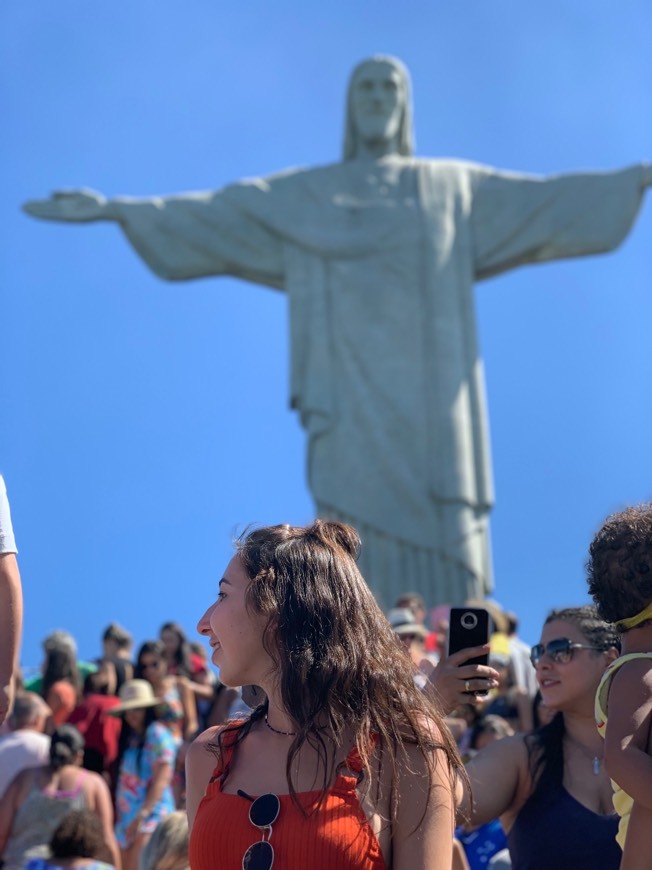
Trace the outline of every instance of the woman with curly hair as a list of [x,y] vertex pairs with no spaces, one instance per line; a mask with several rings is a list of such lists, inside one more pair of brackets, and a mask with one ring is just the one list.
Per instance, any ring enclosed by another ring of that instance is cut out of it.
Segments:
[[617,839],[624,852],[621,870],[637,870],[649,867],[652,845],[652,504],[640,504],[608,517],[592,541],[587,569],[589,590],[601,615],[615,623],[621,637],[621,656],[605,673],[596,696],[596,721],[600,732],[605,739],[605,761],[614,786],[614,806],[621,817]]
[[370,870],[374,868],[451,870],[455,782],[465,774],[457,750],[436,706],[414,685],[412,664],[355,565],[361,543],[355,530],[344,524],[318,520],[306,528],[283,525],[252,530],[237,542],[236,552],[219,583],[218,597],[199,622],[198,630],[208,637],[221,680],[228,686],[254,685],[265,699],[246,720],[208,729],[191,746],[187,760],[190,861],[193,870],[246,867],[269,870],[273,862],[286,870]]
[[105,840],[101,822],[96,814],[88,810],[72,810],[65,816],[54,832],[50,844],[50,856],[30,859],[22,870],[115,870],[115,866],[112,862],[113,858]]
[[615,840],[618,820],[612,809],[610,780],[604,766],[603,744],[594,723],[594,698],[601,676],[618,655],[618,636],[614,627],[601,619],[593,606],[553,610],[546,619],[541,634],[541,642],[532,647],[531,654],[544,704],[556,712],[550,723],[528,734],[518,734],[495,742],[476,754],[467,766],[474,801],[467,796],[460,813],[476,827],[499,817],[505,831],[514,870],[618,870],[622,853]]

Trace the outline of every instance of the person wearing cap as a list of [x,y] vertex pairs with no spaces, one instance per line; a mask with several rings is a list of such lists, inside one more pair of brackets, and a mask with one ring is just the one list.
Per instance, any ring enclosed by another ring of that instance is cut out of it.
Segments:
[[116,793],[116,835],[121,853],[123,870],[137,870],[141,852],[162,819],[175,810],[172,781],[178,745],[169,729],[159,718],[159,703],[149,682],[140,678],[124,682],[119,693],[120,704],[109,711],[111,716],[119,716],[124,720],[120,739],[118,761],[118,781]]
[[427,653],[425,647],[425,640],[428,633],[426,628],[423,624],[416,621],[413,611],[408,608],[394,608],[389,611],[387,617],[391,627],[398,638],[406,649],[418,671],[415,675],[415,684],[422,689],[427,685],[427,677],[433,670],[436,664]]

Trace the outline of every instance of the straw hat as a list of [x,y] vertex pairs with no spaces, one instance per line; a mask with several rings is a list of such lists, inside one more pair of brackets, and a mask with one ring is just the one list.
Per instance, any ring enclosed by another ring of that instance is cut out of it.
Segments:
[[118,716],[129,710],[142,709],[156,706],[160,703],[159,699],[155,697],[151,684],[147,681],[142,679],[134,679],[125,682],[121,687],[118,696],[121,702],[118,706],[112,708],[108,711],[111,715]]
[[490,616],[494,623],[496,632],[507,633],[508,629],[508,620],[499,604],[492,599],[471,598],[466,600],[464,606],[469,607],[482,608],[488,611]]

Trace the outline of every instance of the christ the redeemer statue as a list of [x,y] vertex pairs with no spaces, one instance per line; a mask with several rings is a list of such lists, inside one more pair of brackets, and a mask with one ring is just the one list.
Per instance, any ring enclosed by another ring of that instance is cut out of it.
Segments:
[[492,590],[489,525],[493,494],[483,372],[476,337],[473,282],[524,264],[610,251],[628,235],[652,173],[645,163],[615,172],[532,177],[465,162],[413,157],[409,75],[402,64],[391,57],[373,57],[354,69],[348,90],[344,159],[332,165],[243,181],[217,191],[147,199],[107,199],[91,191],[66,192],[25,204],[28,214],[58,221],[116,221],[141,258],[163,279],[176,280],[230,274],[289,294],[291,348],[291,403],[308,435],[308,482],[320,516],[345,520],[359,529],[363,542],[361,569],[387,607],[402,590],[419,590],[430,603],[460,602]]

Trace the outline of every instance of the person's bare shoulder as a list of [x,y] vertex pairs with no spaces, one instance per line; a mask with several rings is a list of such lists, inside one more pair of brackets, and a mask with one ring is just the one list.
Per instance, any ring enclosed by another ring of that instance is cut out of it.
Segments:
[[528,747],[524,735],[519,734],[496,741],[480,751],[469,761],[466,767],[470,781],[473,798],[472,803],[467,792],[460,807],[460,817],[469,819],[477,826],[500,816],[507,830],[531,793],[532,783],[530,772]]
[[207,729],[196,737],[187,750],[185,764],[187,789],[186,800],[189,827],[192,828],[197,811],[215,769],[219,761],[219,751],[218,738],[220,731],[224,729],[225,725],[218,725]]
[[205,758],[207,753],[211,751],[214,753],[213,758],[219,759],[218,740],[219,733],[224,729],[225,724],[210,727],[201,733],[193,740],[188,749],[187,758],[191,758],[200,757]]

